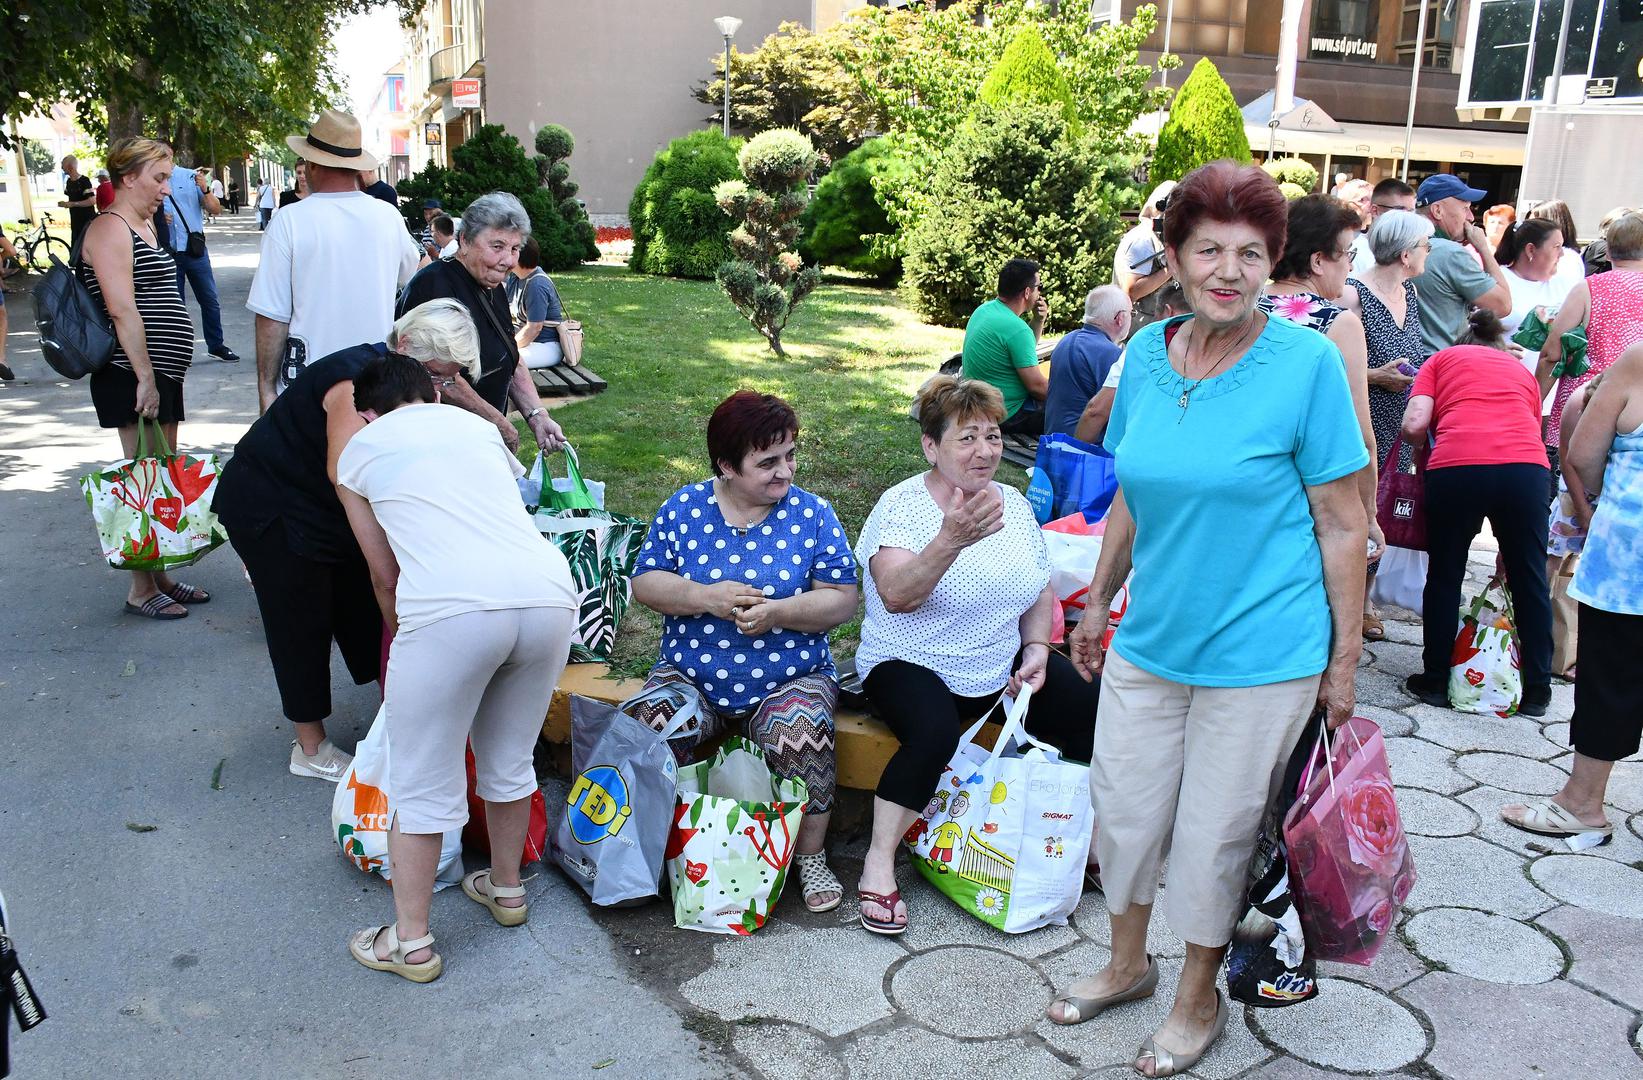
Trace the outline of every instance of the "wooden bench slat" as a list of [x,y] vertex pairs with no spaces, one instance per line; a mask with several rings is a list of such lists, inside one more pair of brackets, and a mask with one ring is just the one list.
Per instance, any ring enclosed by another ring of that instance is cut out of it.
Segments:
[[540,396],[553,397],[571,397],[590,396],[608,389],[608,382],[586,367],[571,367],[557,365],[549,368],[532,369],[532,378]]

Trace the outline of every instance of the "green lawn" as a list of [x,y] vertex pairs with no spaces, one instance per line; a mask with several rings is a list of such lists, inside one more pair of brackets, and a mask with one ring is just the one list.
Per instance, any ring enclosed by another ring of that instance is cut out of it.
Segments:
[[[709,477],[704,426],[714,406],[732,391],[745,387],[783,396],[801,419],[797,484],[832,501],[852,540],[883,489],[926,466],[907,409],[913,392],[961,343],[962,331],[925,325],[901,305],[892,290],[829,282],[801,304],[782,337],[787,358],[776,357],[713,283],[635,275],[620,267],[592,265],[554,277],[568,314],[586,328],[585,363],[611,383],[603,394],[555,408],[555,415],[579,453],[585,476],[607,482],[607,508],[649,521],[662,501],[681,485]],[[614,667],[625,674],[641,673],[654,661],[659,623],[654,615],[635,604],[619,635]],[[853,650],[854,620],[835,635],[846,654]]]

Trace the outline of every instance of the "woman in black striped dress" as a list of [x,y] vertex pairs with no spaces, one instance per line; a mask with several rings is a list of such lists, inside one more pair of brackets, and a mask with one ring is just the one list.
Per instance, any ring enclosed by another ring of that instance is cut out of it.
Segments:
[[[139,417],[159,421],[168,443],[175,449],[178,422],[184,419],[183,384],[193,353],[194,329],[177,287],[177,269],[171,254],[160,246],[151,221],[167,193],[173,163],[171,150],[160,142],[139,138],[119,140],[111,149],[106,162],[115,191],[113,204],[86,229],[78,270],[81,279],[108,311],[118,340],[112,361],[89,379],[93,403],[101,428],[117,428],[126,458],[136,454]],[[207,602],[210,596],[201,588],[173,581],[166,573],[133,572],[125,610],[156,620],[185,618],[188,604]]]

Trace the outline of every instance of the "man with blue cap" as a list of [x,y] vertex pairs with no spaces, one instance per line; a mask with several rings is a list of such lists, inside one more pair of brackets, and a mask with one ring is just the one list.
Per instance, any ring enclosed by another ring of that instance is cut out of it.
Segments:
[[1503,317],[1511,312],[1512,302],[1508,283],[1481,228],[1473,223],[1473,204],[1487,196],[1485,191],[1470,187],[1453,175],[1441,172],[1423,180],[1416,193],[1416,212],[1428,217],[1435,229],[1423,274],[1412,279],[1420,301],[1420,338],[1427,356],[1455,344],[1466,327],[1469,308],[1479,306]]

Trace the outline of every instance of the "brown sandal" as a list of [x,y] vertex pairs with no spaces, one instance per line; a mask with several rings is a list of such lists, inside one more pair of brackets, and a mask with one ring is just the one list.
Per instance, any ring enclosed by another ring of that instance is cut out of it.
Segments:
[[1375,616],[1364,614],[1362,625],[1362,635],[1365,640],[1377,642],[1386,640],[1385,628],[1381,620]]

